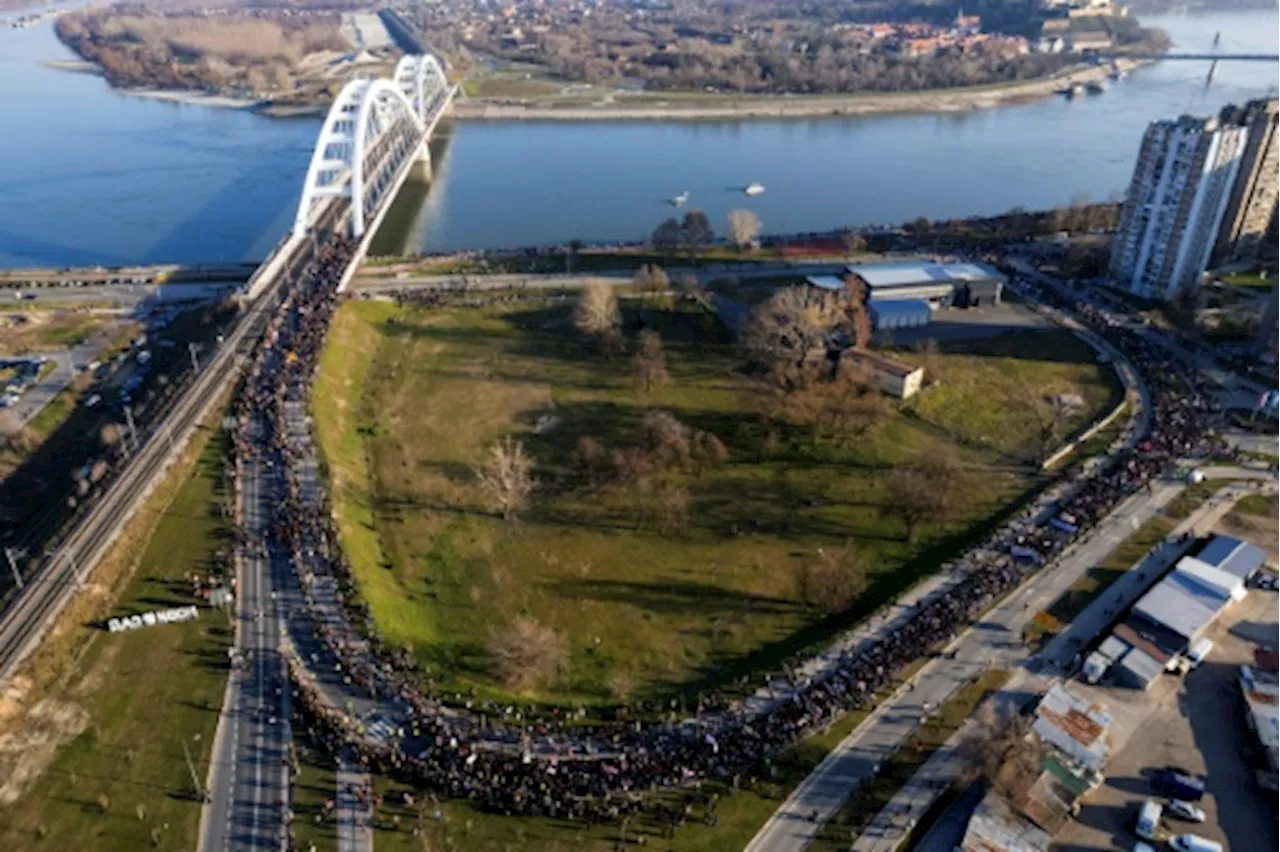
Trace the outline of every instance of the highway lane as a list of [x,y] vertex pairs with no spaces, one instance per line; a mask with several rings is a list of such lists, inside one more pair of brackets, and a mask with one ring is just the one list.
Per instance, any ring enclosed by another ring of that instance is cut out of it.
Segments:
[[201,849],[283,849],[291,778],[288,761],[291,730],[289,721],[287,675],[280,651],[281,621],[278,601],[272,593],[272,575],[288,570],[287,557],[269,544],[272,508],[280,498],[280,479],[270,460],[252,459],[239,466],[239,500],[245,543],[240,552],[236,649],[241,662],[232,672],[224,721],[228,729],[219,733],[209,778],[209,802],[202,820]]

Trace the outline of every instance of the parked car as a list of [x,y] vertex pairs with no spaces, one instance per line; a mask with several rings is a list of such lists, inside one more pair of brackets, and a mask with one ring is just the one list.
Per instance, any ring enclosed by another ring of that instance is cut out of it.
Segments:
[[98,405],[101,401],[101,395],[95,394],[86,399],[85,406],[88,408],[92,408]]
[[1183,834],[1172,837],[1169,841],[1170,847],[1178,852],[1223,852],[1223,847],[1220,843],[1192,834]]
[[1205,791],[1205,785],[1203,780],[1197,777],[1181,771],[1174,767],[1170,767],[1156,773],[1153,779],[1153,785],[1156,789],[1174,799],[1191,802],[1197,802],[1203,798]]
[[1132,848],[1132,852],[1156,852],[1156,849],[1150,844],[1142,840],[1134,841]]
[[1166,809],[1169,814],[1190,822],[1201,823],[1205,821],[1206,817],[1205,812],[1200,808],[1188,802],[1176,799],[1169,801]]
[[1157,840],[1163,808],[1160,803],[1152,799],[1146,799],[1140,807],[1135,823],[1135,832],[1137,836],[1145,840]]

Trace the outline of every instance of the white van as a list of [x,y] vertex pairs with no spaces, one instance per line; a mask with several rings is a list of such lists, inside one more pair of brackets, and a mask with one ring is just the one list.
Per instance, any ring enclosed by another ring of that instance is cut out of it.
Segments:
[[1141,806],[1136,820],[1135,831],[1136,835],[1145,840],[1158,840],[1158,833],[1164,806],[1152,799],[1146,799]]
[[1198,641],[1190,650],[1187,655],[1187,659],[1192,669],[1196,668],[1207,658],[1214,648],[1214,643],[1210,640],[1206,638]]
[[1192,834],[1182,834],[1169,839],[1170,847],[1178,852],[1223,852],[1223,847],[1220,843]]

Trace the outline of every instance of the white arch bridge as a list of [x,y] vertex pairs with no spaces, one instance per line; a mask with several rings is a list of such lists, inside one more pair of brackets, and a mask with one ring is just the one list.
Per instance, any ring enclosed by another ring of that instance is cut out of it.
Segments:
[[[456,87],[450,84],[439,61],[431,55],[404,55],[395,68],[394,79],[353,79],[344,86],[326,116],[309,165],[293,228],[293,237],[303,237],[319,225],[346,225],[350,236],[360,241],[375,230],[415,160],[430,162],[428,143],[435,128],[455,97]],[[335,220],[326,218],[334,198],[348,201],[350,207]]]

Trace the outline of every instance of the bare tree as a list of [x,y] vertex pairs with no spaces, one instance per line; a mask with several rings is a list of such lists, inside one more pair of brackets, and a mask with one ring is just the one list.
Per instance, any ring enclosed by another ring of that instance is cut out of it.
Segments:
[[780,290],[753,310],[748,321],[743,343],[753,359],[766,367],[798,367],[811,359],[815,352],[823,351],[841,312],[836,300],[827,298],[807,288],[796,286]]
[[920,366],[924,369],[926,381],[936,382],[940,379],[944,358],[937,340],[933,338],[927,338],[916,343],[913,348],[919,360]]
[[687,522],[691,504],[690,492],[684,484],[673,482],[663,482],[654,492],[652,501],[654,518],[658,529],[663,532],[667,532],[684,527]]
[[3,446],[12,453],[22,456],[33,452],[40,444],[40,439],[36,432],[29,427],[24,426],[10,433],[4,440]]
[[1068,422],[1076,407],[1064,394],[1045,394],[1042,388],[1025,381],[1018,384],[1015,389],[1016,404],[1024,410],[1035,426],[1037,460],[1041,460],[1049,456],[1066,435]]
[[727,461],[729,457],[728,449],[720,438],[711,432],[699,430],[694,434],[693,443],[693,456],[699,465],[710,465],[721,464]]
[[492,446],[485,464],[476,470],[477,478],[490,503],[501,512],[504,519],[511,520],[527,507],[536,483],[532,473],[533,463],[525,451],[522,443],[508,436]]
[[574,324],[578,330],[594,339],[599,346],[606,348],[610,340],[618,336],[621,323],[621,316],[616,295],[612,287],[602,282],[591,282],[582,289],[575,309]]
[[645,412],[642,421],[642,427],[647,445],[655,461],[664,467],[688,467],[692,457],[691,433],[689,428],[668,412],[659,410],[652,410]]
[[871,560],[855,547],[850,539],[842,547],[834,549],[821,548],[813,559],[806,559],[796,565],[797,594],[806,604],[817,607],[828,613],[835,613],[847,608],[866,587],[867,575],[871,567]]
[[116,423],[107,423],[102,426],[99,433],[100,440],[103,446],[110,448],[118,445],[122,441],[123,433],[121,426]]
[[714,238],[714,232],[705,213],[700,210],[691,210],[685,214],[680,226],[683,245],[692,252],[710,243]]
[[961,752],[967,762],[970,777],[985,779],[995,790],[1015,803],[1020,803],[1040,773],[1044,750],[1043,744],[1031,730],[1033,718],[1014,712],[1001,714],[992,701],[980,706],[976,716],[974,729],[961,743]]
[[851,346],[857,350],[866,350],[870,345],[872,333],[872,324],[868,303],[868,296],[866,284],[860,277],[850,274],[845,279],[845,287],[843,293],[847,317],[848,332]]
[[486,644],[486,650],[490,656],[493,674],[505,687],[521,692],[526,692],[549,683],[563,670],[567,660],[567,653],[563,642],[556,632],[530,616],[520,615],[505,627],[492,632]]
[[702,292],[702,288],[696,275],[687,272],[681,275],[676,285],[677,289],[683,298],[688,299],[696,299]]
[[679,221],[674,218],[667,218],[654,231],[651,237],[651,242],[654,247],[663,251],[672,252],[684,243],[684,233]]
[[737,248],[751,248],[761,233],[761,223],[758,217],[753,211],[744,209],[734,209],[727,214],[730,238]]
[[851,257],[864,251],[866,247],[866,241],[864,237],[856,231],[850,230],[844,234],[843,239],[846,255]]
[[647,394],[656,386],[662,386],[669,383],[670,377],[666,366],[664,349],[660,335],[654,331],[646,329],[640,332],[634,360],[637,381],[643,392]]
[[574,460],[580,472],[593,486],[601,484],[608,477],[609,456],[608,452],[601,441],[591,436],[582,436],[578,438],[574,454]]
[[920,455],[910,462],[895,469],[888,481],[888,510],[898,515],[905,525],[907,541],[914,541],[920,525],[925,519],[944,524],[952,519],[964,504],[968,482],[968,474],[953,453],[945,450],[936,450]]

